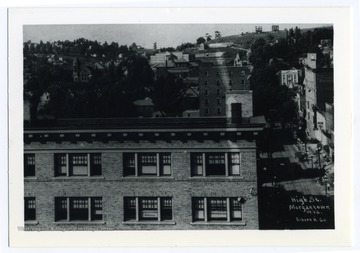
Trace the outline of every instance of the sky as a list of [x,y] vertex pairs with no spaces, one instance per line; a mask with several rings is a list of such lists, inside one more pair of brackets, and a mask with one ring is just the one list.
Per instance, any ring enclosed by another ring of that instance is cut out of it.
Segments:
[[[23,40],[26,41],[30,40],[34,42],[60,41],[68,40],[72,41],[79,38],[83,38],[103,43],[106,41],[109,43],[116,42],[122,45],[130,45],[134,42],[138,45],[148,48],[152,48],[154,42],[157,42],[157,47],[174,47],[187,42],[195,43],[197,38],[202,37],[207,33],[213,36],[215,31],[220,31],[222,36],[235,35],[247,32],[254,32],[255,28],[255,24],[121,24],[114,25],[104,24],[95,24],[93,25],[25,25],[23,31]],[[309,28],[325,26],[327,24],[278,24],[280,30],[287,29],[298,26],[300,28]],[[263,26],[263,31],[271,31],[271,24],[256,24]]]

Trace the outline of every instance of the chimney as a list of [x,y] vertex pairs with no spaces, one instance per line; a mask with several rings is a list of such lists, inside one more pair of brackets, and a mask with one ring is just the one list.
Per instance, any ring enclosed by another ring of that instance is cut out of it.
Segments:
[[242,121],[242,104],[240,103],[232,103],[231,106],[231,123],[241,123]]

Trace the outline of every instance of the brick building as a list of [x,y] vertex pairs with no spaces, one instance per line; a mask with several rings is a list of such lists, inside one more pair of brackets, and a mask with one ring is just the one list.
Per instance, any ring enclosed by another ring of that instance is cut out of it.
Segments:
[[[250,74],[250,70],[248,66],[236,66],[214,65],[210,63],[203,63],[199,65],[199,72],[200,112],[200,116],[226,116],[229,109],[227,109],[231,103],[240,103],[248,108],[246,111],[243,107],[242,113],[248,117],[252,117],[252,94],[250,90],[250,83],[249,78]],[[236,96],[231,96],[232,93]]]
[[257,150],[256,139],[261,135],[264,125],[264,119],[255,118],[229,119],[222,117],[216,118],[175,118],[84,120],[56,120],[46,124],[34,123],[24,129],[24,176],[25,230],[168,230],[191,229],[258,229],[257,176],[256,172]]

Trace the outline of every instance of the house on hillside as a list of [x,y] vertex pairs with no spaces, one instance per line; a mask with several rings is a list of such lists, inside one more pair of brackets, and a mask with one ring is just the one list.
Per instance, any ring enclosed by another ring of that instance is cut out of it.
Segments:
[[300,71],[294,68],[293,68],[289,70],[282,70],[278,72],[277,71],[277,75],[280,80],[280,84],[283,85],[287,86],[289,88],[294,88],[298,86],[299,84],[299,77]]

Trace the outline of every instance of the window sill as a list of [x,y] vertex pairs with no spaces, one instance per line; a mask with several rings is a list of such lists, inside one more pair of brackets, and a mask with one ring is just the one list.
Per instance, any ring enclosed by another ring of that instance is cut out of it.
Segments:
[[123,221],[122,223],[125,225],[174,225],[177,223],[173,221]]
[[36,181],[38,178],[35,176],[27,176],[29,177],[24,177],[24,180],[27,181]]
[[246,224],[246,222],[239,222],[235,221],[231,222],[215,222],[211,221],[213,222],[192,222],[189,224],[194,225],[202,225],[209,226],[207,225],[211,226],[213,225],[228,226],[245,226]]
[[165,179],[174,179],[174,177],[172,176],[126,176],[121,178],[124,180],[125,179],[154,179],[158,180]]
[[105,179],[105,177],[103,176],[59,176],[57,177],[52,177],[52,180],[69,180],[86,179],[94,179],[96,180],[101,179]]
[[35,225],[39,224],[39,222],[35,220],[33,221],[25,221],[24,224],[27,225]]
[[53,223],[56,225],[102,225],[107,223],[104,221],[57,221]]
[[235,180],[242,180],[245,178],[242,176],[193,176],[189,177],[190,180],[203,179],[218,179]]

